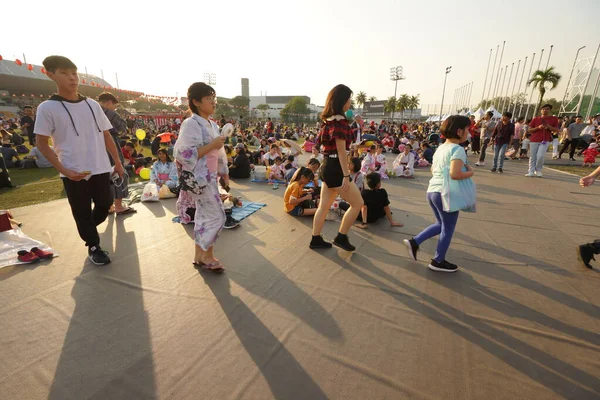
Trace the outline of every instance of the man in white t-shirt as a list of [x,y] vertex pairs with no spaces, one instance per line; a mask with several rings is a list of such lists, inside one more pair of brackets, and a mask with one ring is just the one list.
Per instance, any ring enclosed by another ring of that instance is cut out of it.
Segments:
[[[51,164],[59,171],[80,236],[88,248],[89,259],[96,265],[104,265],[110,262],[108,254],[100,248],[100,239],[96,227],[106,219],[112,200],[110,185],[112,170],[106,149],[115,160],[114,173],[122,178],[124,171],[114,142],[109,132],[112,126],[99,104],[95,101],[78,94],[79,78],[75,64],[64,56],[49,56],[43,61],[48,77],[56,83],[58,93],[38,106],[34,130],[38,149]],[[49,147],[50,136],[55,150]],[[94,204],[93,211],[91,207],[92,200]]]

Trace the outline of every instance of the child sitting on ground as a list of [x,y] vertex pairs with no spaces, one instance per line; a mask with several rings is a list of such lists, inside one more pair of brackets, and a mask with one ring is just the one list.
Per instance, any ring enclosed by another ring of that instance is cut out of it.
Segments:
[[270,168],[269,180],[273,181],[274,180],[284,180],[284,175],[285,171],[282,164],[282,159],[279,155],[275,159],[275,164],[272,166]]
[[583,167],[592,167],[595,162],[595,160],[599,153],[598,149],[598,145],[595,140],[596,139],[591,139],[591,142],[588,148],[581,153],[584,155],[584,162],[582,166]]
[[286,189],[284,196],[284,209],[289,215],[296,216],[311,216],[315,214],[318,208],[309,206],[313,196],[312,188],[305,192],[304,189],[305,185],[312,181],[314,178],[314,174],[309,168],[302,167],[296,175],[295,179]]
[[387,173],[387,162],[386,157],[383,153],[384,147],[380,144],[377,146],[375,162],[376,160],[376,171],[378,172],[382,179],[389,179]]
[[389,205],[390,203],[388,197],[387,191],[381,187],[381,176],[377,173],[371,173],[366,176],[366,182],[369,189],[363,189],[361,193],[364,203],[361,209],[361,213],[358,218],[362,218],[362,223],[357,224],[358,228],[367,229],[367,224],[375,222],[386,215],[389,222],[392,227],[401,227],[404,225],[393,220],[392,214]]
[[376,147],[377,146],[373,145],[371,147],[367,149],[367,152],[365,156],[362,161],[361,168],[361,172],[365,175],[376,171],[376,161],[375,157]]
[[283,164],[285,178],[286,182],[289,182],[297,169],[298,169],[297,163],[296,163],[293,155],[289,155],[286,160]]

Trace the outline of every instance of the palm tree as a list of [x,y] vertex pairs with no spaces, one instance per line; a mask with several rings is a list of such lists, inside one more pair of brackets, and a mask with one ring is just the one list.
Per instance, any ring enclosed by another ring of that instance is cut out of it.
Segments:
[[531,78],[528,80],[528,84],[533,86],[533,89],[538,88],[540,94],[538,104],[535,109],[534,116],[539,108],[540,110],[543,100],[543,98],[546,92],[546,84],[551,84],[550,90],[552,90],[557,86],[560,81],[562,77],[559,73],[555,72],[555,67],[553,66],[545,70],[536,70]]
[[370,96],[368,100],[370,102],[378,101],[376,100],[378,99],[374,96]]
[[388,99],[384,104],[384,112],[387,113],[391,113],[396,110],[397,104],[397,99],[393,96],[392,96],[388,98]]
[[365,92],[362,91],[358,93],[356,97],[356,104],[360,107],[362,108],[367,100],[367,96]]
[[412,112],[419,107],[420,103],[419,94],[415,96],[410,96],[408,108],[411,110],[411,114],[412,116]]
[[404,119],[404,112],[408,107],[409,109],[409,103],[410,97],[406,94],[402,94],[399,98],[396,105],[396,111],[402,112],[402,119]]

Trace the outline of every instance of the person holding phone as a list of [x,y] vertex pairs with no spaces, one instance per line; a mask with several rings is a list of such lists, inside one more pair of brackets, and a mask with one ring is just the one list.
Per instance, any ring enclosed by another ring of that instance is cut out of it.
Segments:
[[549,145],[553,139],[553,132],[560,132],[559,126],[560,122],[557,117],[550,115],[552,107],[550,104],[545,104],[541,109],[541,116],[536,117],[532,120],[528,131],[531,135],[530,140],[530,147],[529,170],[525,177],[543,177],[542,171],[544,163],[544,156],[548,149]]

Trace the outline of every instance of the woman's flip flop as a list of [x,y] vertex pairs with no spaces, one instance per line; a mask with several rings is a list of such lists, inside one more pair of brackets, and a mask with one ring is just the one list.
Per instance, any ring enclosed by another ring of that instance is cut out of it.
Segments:
[[116,215],[124,215],[128,214],[137,213],[137,210],[134,209],[130,207],[128,207],[122,211],[116,212]]
[[214,262],[210,263],[201,265],[201,268],[204,270],[216,273],[222,273],[224,270],[224,268],[220,262]]

